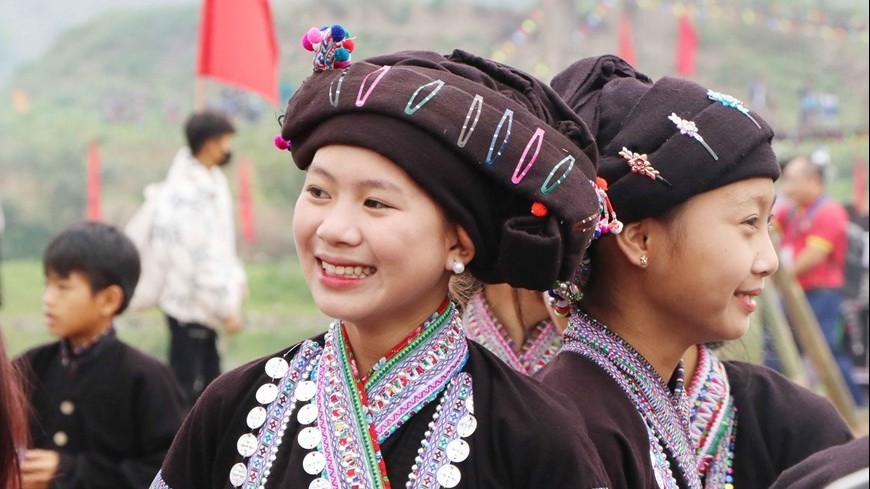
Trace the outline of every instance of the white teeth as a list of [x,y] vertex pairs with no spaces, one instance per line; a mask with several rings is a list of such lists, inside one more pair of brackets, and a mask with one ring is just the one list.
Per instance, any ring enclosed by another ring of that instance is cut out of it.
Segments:
[[350,278],[364,278],[371,275],[375,272],[375,268],[366,266],[337,266],[321,260],[321,266],[329,275],[340,276]]

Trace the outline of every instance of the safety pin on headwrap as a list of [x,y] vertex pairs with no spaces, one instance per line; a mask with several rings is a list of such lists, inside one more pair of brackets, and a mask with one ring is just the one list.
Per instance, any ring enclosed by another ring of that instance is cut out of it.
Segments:
[[744,106],[740,100],[732,96],[711,90],[708,90],[707,94],[708,98],[721,104],[726,107],[733,108],[737,110],[746,116],[760,129],[761,127],[759,123],[753,118],[748,109]]
[[680,118],[676,113],[673,113],[667,118],[675,124],[682,135],[686,135],[694,139],[704,146],[704,147],[713,158],[714,160],[718,161],[719,157],[711,147],[706,142],[703,137],[699,134],[697,126],[694,121],[692,121]]
[[619,154],[621,156],[628,162],[632,173],[640,174],[654,180],[660,181],[670,188],[672,188],[672,186],[665,178],[660,175],[660,172],[653,167],[646,154],[641,154],[630,151],[627,147],[623,147]]

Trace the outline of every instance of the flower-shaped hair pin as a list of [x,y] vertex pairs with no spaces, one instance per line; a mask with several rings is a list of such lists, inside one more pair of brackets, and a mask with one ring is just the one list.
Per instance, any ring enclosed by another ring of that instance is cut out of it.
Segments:
[[619,154],[621,156],[628,162],[632,173],[643,175],[651,179],[660,181],[669,187],[673,187],[665,178],[660,175],[659,171],[653,167],[646,154],[641,154],[630,151],[627,147],[623,147]]
[[708,98],[721,104],[726,107],[735,109],[737,110],[746,116],[759,128],[761,128],[760,124],[753,118],[749,111],[740,100],[732,96],[711,90],[708,90],[707,94]]
[[711,147],[706,142],[703,137],[699,134],[697,126],[693,121],[680,118],[676,113],[672,113],[668,118],[674,123],[682,135],[686,135],[694,139],[704,146],[704,147],[713,158],[713,159],[718,161],[719,157]]

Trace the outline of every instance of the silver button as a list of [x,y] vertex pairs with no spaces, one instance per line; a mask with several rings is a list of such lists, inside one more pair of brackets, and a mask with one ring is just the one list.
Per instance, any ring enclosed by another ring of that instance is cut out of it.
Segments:
[[264,404],[268,404],[272,402],[277,398],[279,390],[278,386],[270,383],[262,385],[257,391],[256,394],[256,398],[259,403]]
[[457,425],[457,431],[461,437],[465,438],[471,435],[476,430],[477,424],[476,418],[472,415],[469,414],[462,417],[459,421]]
[[320,477],[312,481],[309,485],[309,489],[332,489],[329,483],[325,478]]
[[69,440],[67,433],[61,431],[57,431],[53,436],[53,441],[57,447],[61,447],[66,446]]
[[470,448],[467,442],[461,439],[453,440],[446,446],[445,451],[449,460],[455,463],[459,463],[467,459],[470,453]]
[[75,406],[73,402],[69,400],[65,400],[60,403],[59,409],[61,413],[65,415],[72,415],[75,410]]
[[457,486],[461,479],[461,472],[455,465],[447,464],[440,467],[436,473],[436,479],[441,486],[447,488],[452,488]]
[[316,393],[317,388],[315,382],[308,380],[306,380],[299,383],[296,388],[294,393],[296,400],[300,402],[304,402],[308,401],[313,398]]
[[303,468],[305,472],[311,475],[316,475],[321,473],[324,469],[326,465],[325,455],[317,451],[311,451],[303,458]]
[[249,428],[253,430],[258,428],[263,425],[267,417],[267,412],[265,408],[261,406],[257,406],[252,409],[248,414],[246,421]]
[[254,435],[249,433],[250,434],[245,434],[240,437],[237,442],[237,450],[239,454],[243,457],[249,457],[256,452],[257,444],[257,439]]
[[314,422],[317,418],[317,409],[315,403],[309,403],[302,406],[297,414],[297,419],[301,425],[308,425]]
[[289,369],[288,363],[283,358],[277,357],[271,359],[266,363],[265,368],[266,373],[270,377],[274,379],[278,379],[283,378]]
[[322,436],[319,430],[314,427],[306,427],[300,431],[297,440],[300,446],[305,449],[312,449],[318,446],[322,440]]
[[247,469],[244,463],[236,463],[232,468],[229,475],[229,480],[231,484],[235,487],[239,487],[245,482],[247,475]]

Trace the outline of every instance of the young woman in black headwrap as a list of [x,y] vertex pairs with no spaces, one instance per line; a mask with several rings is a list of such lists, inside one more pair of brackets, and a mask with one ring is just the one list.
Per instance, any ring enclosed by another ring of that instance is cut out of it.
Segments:
[[[602,216],[598,234],[577,277],[561,287],[561,298],[578,302],[563,338],[563,349],[538,378],[569,395],[581,411],[615,488],[766,488],[783,469],[816,450],[851,436],[831,404],[771,371],[737,362],[722,363],[701,344],[740,338],[745,332],[766,278],[779,267],[769,231],[779,167],[770,143],[774,132],[763,120],[732,97],[683,80],[665,77],[655,83],[614,55],[583,59],[556,76],[552,85],[591,128],[598,144]],[[685,372],[683,360],[687,350],[694,361]]]
[[455,305],[447,298],[450,277],[468,270],[478,279],[544,291],[557,279],[567,279],[591,236],[598,206],[593,188],[595,149],[587,128],[552,90],[524,73],[458,50],[447,57],[430,52],[401,52],[346,65],[349,47],[341,26],[310,31],[303,42],[316,51],[315,71],[290,98],[277,146],[291,150],[296,165],[308,173],[293,216],[298,256],[314,299],[323,314],[336,318],[326,333],[227,373],[209,386],[183,425],[152,488],[277,487],[312,488],[466,487],[533,488],[599,487],[607,485],[596,453],[557,393],[516,372],[464,336]]

